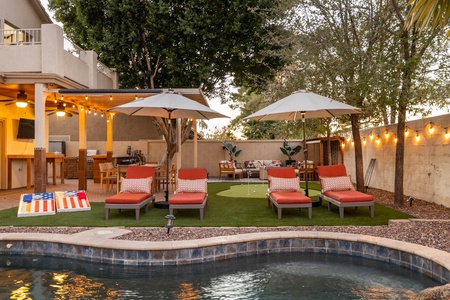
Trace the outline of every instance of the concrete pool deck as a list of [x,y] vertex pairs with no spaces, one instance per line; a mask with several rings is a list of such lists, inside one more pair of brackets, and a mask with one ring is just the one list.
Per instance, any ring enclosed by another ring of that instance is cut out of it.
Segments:
[[[252,233],[192,240],[151,242],[122,240],[116,238],[130,232],[127,228],[109,227],[105,228],[94,228],[73,234],[0,232],[0,254],[25,255],[39,255],[61,257],[88,261],[127,265],[164,266],[209,262],[251,255],[286,252],[308,252],[358,256],[387,262],[414,270],[443,283],[450,283],[450,253],[420,245],[379,237],[345,233],[310,231],[280,231]],[[0,209],[18,206],[20,194],[32,192],[24,189],[0,191]],[[100,202],[115,191],[101,193],[99,184],[88,185],[89,201]],[[66,180],[66,185],[48,186],[47,191],[76,189],[77,180]],[[157,193],[157,200],[163,200],[163,193]]]

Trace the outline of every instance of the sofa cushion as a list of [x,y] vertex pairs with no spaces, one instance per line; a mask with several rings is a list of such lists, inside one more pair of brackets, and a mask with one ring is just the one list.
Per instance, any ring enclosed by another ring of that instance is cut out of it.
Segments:
[[280,204],[294,204],[307,203],[311,203],[312,200],[308,197],[299,192],[274,192],[270,194],[270,195],[274,201],[275,201]]
[[371,195],[366,194],[355,190],[348,190],[344,191],[332,191],[324,192],[323,194],[327,196],[340,202],[367,202],[374,201],[374,197]]
[[112,204],[137,204],[147,199],[151,196],[150,194],[142,193],[121,193],[112,196],[105,199],[105,203]]
[[201,204],[205,200],[206,194],[207,193],[198,192],[200,193],[179,193],[175,195],[169,199],[169,204]]

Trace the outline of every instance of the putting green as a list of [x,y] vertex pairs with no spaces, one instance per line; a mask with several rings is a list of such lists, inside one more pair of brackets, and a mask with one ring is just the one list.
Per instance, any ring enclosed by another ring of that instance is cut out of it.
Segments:
[[[235,185],[229,186],[231,187],[216,194],[224,197],[239,198],[266,198],[267,190],[267,183],[243,183],[239,185]],[[318,195],[320,191],[309,189],[309,197],[313,197]],[[299,189],[304,193],[305,193],[303,189]]]

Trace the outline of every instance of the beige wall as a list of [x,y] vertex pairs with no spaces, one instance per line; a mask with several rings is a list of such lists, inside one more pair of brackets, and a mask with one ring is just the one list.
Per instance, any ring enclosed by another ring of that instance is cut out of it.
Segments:
[[[118,114],[114,116],[113,125],[113,141],[138,141],[144,139],[159,139],[158,128],[153,122],[152,117],[132,117],[122,114]],[[77,115],[69,118],[64,116],[63,118],[52,115],[48,117],[50,126],[49,131],[50,136],[66,135],[70,136],[70,141],[79,141],[79,119]],[[99,115],[87,114],[86,127],[87,125],[87,141],[107,141],[107,122],[106,117],[102,117]]]
[[[283,140],[272,140],[268,141],[232,141],[230,142],[243,152],[235,159],[242,164],[245,160],[259,159],[268,159],[285,160],[288,158],[282,154],[279,148],[283,145]],[[219,176],[218,169],[218,161],[229,159],[227,152],[222,147],[221,141],[213,140],[200,140],[198,143],[198,167],[203,167],[207,169],[210,176],[214,177]],[[113,156],[126,155],[127,146],[131,146],[133,150],[142,150],[145,155],[148,162],[160,162],[162,159],[166,150],[166,145],[164,140],[142,140],[138,141],[113,141]],[[182,145],[181,168],[187,168],[194,167],[194,142],[190,140]],[[312,141],[308,143],[308,148],[310,155],[309,160],[320,161],[319,157],[320,153],[318,141]],[[106,142],[102,141],[92,142],[87,141],[88,149],[98,149],[101,154],[106,154]],[[78,156],[78,142],[68,142],[66,146],[67,157]],[[303,151],[291,158],[299,160],[303,160]],[[302,143],[302,141],[289,141],[290,144],[294,146]],[[173,161],[176,162],[176,155]]]
[[[447,177],[450,173],[450,139],[445,137],[446,128],[450,127],[450,115],[436,116],[406,123],[410,133],[405,139],[404,184],[404,194],[435,203],[450,207],[450,182]],[[395,145],[394,136],[397,126],[391,125],[364,130],[360,133],[366,140],[366,144],[363,148],[364,174],[365,174],[371,158],[376,158],[376,163],[369,186],[393,192],[395,175]],[[344,160],[348,173],[355,177],[354,147],[346,140],[344,150]],[[430,133],[430,122],[434,123],[435,133]],[[384,134],[387,128],[390,136],[386,139]],[[420,136],[420,140],[416,141],[416,130]],[[372,132],[374,136],[373,140],[369,137]],[[379,144],[375,141],[379,134]]]
[[47,23],[50,21],[48,17],[37,6],[36,0],[0,0],[0,20],[5,20],[15,26],[19,28],[34,28],[39,27],[43,23]]

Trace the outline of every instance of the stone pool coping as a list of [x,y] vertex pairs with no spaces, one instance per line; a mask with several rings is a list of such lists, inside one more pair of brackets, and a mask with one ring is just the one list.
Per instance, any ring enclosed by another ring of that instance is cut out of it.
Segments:
[[450,283],[450,253],[424,246],[385,238],[356,234],[315,231],[289,231],[252,233],[192,240],[176,241],[163,241],[159,242],[120,240],[114,239],[131,231],[123,228],[110,227],[106,228],[95,228],[73,234],[33,233],[0,233],[0,254],[15,255],[37,255],[68,258],[96,262],[126,265],[153,266],[176,265],[211,262],[226,259],[252,255],[286,252],[303,252],[322,253],[357,256],[387,262],[414,270],[421,273],[442,283]]

